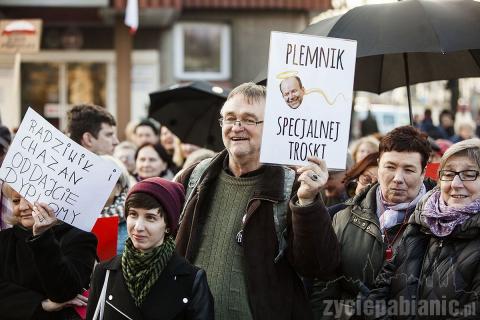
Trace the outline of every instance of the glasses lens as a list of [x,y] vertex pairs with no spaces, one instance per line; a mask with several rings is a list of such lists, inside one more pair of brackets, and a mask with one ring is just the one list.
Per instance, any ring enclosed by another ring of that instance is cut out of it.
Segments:
[[455,172],[445,170],[441,170],[443,171],[440,171],[440,180],[445,181],[452,181],[454,178],[456,174]]
[[478,171],[474,170],[464,170],[466,171],[462,171],[459,173],[461,181],[471,181],[476,180],[476,179],[478,175]]

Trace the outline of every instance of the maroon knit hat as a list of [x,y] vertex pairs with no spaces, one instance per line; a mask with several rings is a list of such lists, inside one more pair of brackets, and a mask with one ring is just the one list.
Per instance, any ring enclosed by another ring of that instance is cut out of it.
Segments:
[[167,226],[171,231],[171,233],[175,234],[178,226],[178,221],[185,199],[185,192],[182,184],[157,177],[153,177],[141,181],[135,184],[128,193],[126,201],[132,194],[141,192],[149,195],[156,199],[161,205],[165,211],[169,225]]

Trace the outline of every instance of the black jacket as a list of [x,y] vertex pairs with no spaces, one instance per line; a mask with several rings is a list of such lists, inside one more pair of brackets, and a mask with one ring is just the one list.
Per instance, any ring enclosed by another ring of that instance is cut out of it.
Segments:
[[[451,319],[480,318],[480,213],[474,215],[461,225],[457,226],[450,235],[442,238],[433,235],[423,221],[422,216],[423,207],[431,192],[419,203],[415,212],[411,217],[408,225],[393,261],[385,265],[376,280],[376,289],[371,292],[369,299],[379,301],[395,301],[404,300],[421,302],[435,301],[447,303],[457,300],[459,308],[445,311],[471,311],[475,314],[465,314],[451,315],[433,314],[430,309],[430,318],[440,319],[445,318]],[[394,316],[395,319],[426,319],[427,317],[420,314],[416,307],[417,315]],[[381,313],[377,313],[376,318],[391,319]]]
[[121,254],[108,261],[100,264],[95,268],[87,310],[87,319],[92,319],[95,311],[104,282],[106,270],[110,270],[103,320],[115,319],[128,319],[122,313],[135,320],[145,319],[168,320],[173,319],[178,320],[182,319],[189,320],[209,320],[214,319],[214,308],[213,299],[208,286],[205,271],[193,266],[175,253],[170,260],[157,281],[151,289],[141,307],[137,308],[124,280],[121,267]]
[[64,302],[72,299],[84,289],[88,287],[96,256],[96,248],[97,240],[93,234],[85,232],[65,223],[61,223],[37,237],[32,237],[32,232],[17,226],[0,232],[0,319],[5,320],[16,319],[20,320],[33,319],[65,319],[66,315],[74,311],[70,307],[59,312],[44,312],[40,303],[47,298],[55,302]]

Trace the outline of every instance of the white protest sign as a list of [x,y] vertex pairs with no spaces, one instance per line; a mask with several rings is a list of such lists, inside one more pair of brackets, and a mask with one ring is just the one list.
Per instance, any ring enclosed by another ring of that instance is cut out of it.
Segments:
[[264,163],[291,165],[306,165],[308,156],[314,156],[325,160],[329,169],[345,169],[350,125],[356,53],[356,41],[279,32],[271,32],[266,105],[260,161]]
[[86,231],[91,230],[120,174],[120,169],[112,163],[87,150],[66,136],[49,123],[31,108],[29,108],[11,145],[0,169],[0,178],[7,183],[30,202],[46,202],[54,211],[57,218]]

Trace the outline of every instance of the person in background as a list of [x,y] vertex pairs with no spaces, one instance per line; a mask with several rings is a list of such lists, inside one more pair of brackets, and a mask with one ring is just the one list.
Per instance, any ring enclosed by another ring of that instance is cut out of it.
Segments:
[[361,125],[360,130],[362,137],[365,137],[379,132],[377,121],[375,117],[373,115],[370,109],[369,109],[367,113],[367,117],[363,120],[361,121]]
[[349,197],[347,193],[346,186],[344,182],[346,172],[352,168],[353,162],[351,155],[347,152],[346,165],[346,170],[336,171],[329,170],[329,174],[328,179],[322,190],[322,194],[324,202],[327,207],[342,203],[348,199]]
[[152,177],[162,177],[169,180],[172,180],[177,170],[171,159],[165,149],[159,144],[154,145],[150,144],[145,144],[137,149],[135,156],[136,166],[135,172],[137,181]]
[[128,141],[124,141],[115,147],[113,156],[122,162],[128,171],[134,182],[135,180],[134,178],[136,165],[135,160],[135,156],[137,149],[134,143]]
[[350,152],[353,158],[353,162],[356,163],[360,161],[364,158],[369,154],[371,153],[378,152],[379,146],[379,140],[371,136],[367,136],[359,139],[353,142],[350,149],[352,151]]
[[130,143],[135,143],[134,132],[134,131],[136,127],[139,122],[138,120],[130,120],[125,127],[124,131],[125,135],[125,141],[132,142]]
[[[431,305],[438,303],[449,307],[445,309],[428,308],[428,319],[480,319],[480,313],[480,202],[480,139],[468,139],[453,145],[446,151],[441,160],[439,175],[439,186],[427,193],[418,204],[415,211],[412,215],[396,254],[391,262],[386,263],[375,282],[375,289],[371,291],[369,298],[374,304],[397,302],[397,305],[407,302],[412,307],[410,317],[420,314],[418,300]],[[376,308],[377,312],[376,318],[387,319],[386,308]]]
[[452,112],[449,110],[445,109],[444,108],[439,115],[439,124],[438,128],[439,130],[442,134],[442,139],[446,139],[449,140],[453,137],[455,133],[454,128],[454,121]]
[[[395,252],[409,218],[421,198],[427,192],[427,187],[424,183],[425,170],[431,151],[430,145],[425,134],[411,126],[402,126],[391,131],[380,141],[378,168],[378,182],[363,189],[348,203],[346,208],[334,215],[332,223],[341,249],[341,262],[336,275],[329,282],[321,281],[315,282],[311,299],[311,304],[317,320],[325,316],[324,311],[328,300],[355,299],[358,293],[367,290],[371,287],[385,260],[390,260]],[[347,313],[350,311],[341,309],[338,311]]]
[[52,209],[46,203],[30,203],[17,192],[5,184],[5,190],[13,205],[13,214],[9,222],[14,226],[0,232],[0,301],[1,319],[5,320],[16,319],[75,319],[74,306],[86,306],[87,299],[80,294],[88,287],[91,274],[95,263],[97,240],[94,235],[62,222],[57,219]]
[[[160,178],[149,178],[137,183],[129,192],[125,204],[128,236],[123,253],[108,261],[97,265],[93,274],[91,290],[87,311],[87,319],[93,319],[97,308],[103,306],[103,320],[132,319],[214,320],[214,302],[208,285],[205,271],[193,266],[175,252],[175,236],[185,195],[183,185]],[[106,291],[102,298],[101,292],[105,285]]]
[[433,123],[432,117],[432,113],[431,109],[426,108],[424,112],[424,117],[420,124],[419,129],[424,132],[430,137],[433,139],[439,139],[444,137],[442,133]]
[[171,157],[174,164],[180,169],[183,165],[185,158],[181,148],[182,144],[180,140],[170,129],[165,126],[162,126],[160,132],[160,142],[163,147]]
[[157,124],[149,119],[142,119],[136,126],[134,130],[134,141],[137,147],[141,146],[147,143],[152,144],[157,144],[159,141],[159,127],[157,127]]
[[114,118],[105,108],[90,104],[74,105],[67,113],[67,132],[70,138],[90,151],[98,155],[108,154],[112,156],[115,146],[119,143],[116,132],[116,123]]
[[471,121],[465,121],[463,122],[460,121],[456,122],[456,127],[458,131],[456,131],[456,133],[451,139],[452,142],[455,143],[465,140],[470,139],[475,137],[475,123]]
[[343,181],[349,199],[341,203],[328,207],[328,211],[332,219],[336,213],[346,208],[350,204],[355,201],[352,199],[365,188],[378,182],[378,161],[379,153],[375,152],[366,156],[366,157],[356,164],[349,170],[345,173],[345,177]]
[[126,224],[124,210],[125,200],[128,192],[134,183],[131,183],[131,176],[121,161],[109,155],[103,155],[102,158],[113,163],[120,168],[121,173],[101,213],[101,217],[119,216],[119,220],[117,242],[117,255],[123,251],[125,241],[127,237]]
[[345,175],[345,184],[349,186],[352,182],[356,182],[352,186],[351,192],[349,192],[349,196],[352,197],[358,194],[366,187],[373,184],[377,183],[378,179],[378,162],[379,154],[380,153],[376,152],[368,155],[358,163],[353,166]]
[[[8,198],[4,196],[3,189],[3,181],[0,181],[0,231],[11,226],[5,222],[5,218],[12,216],[12,208],[11,203]],[[0,125],[0,166],[1,166],[5,157],[7,153],[12,140],[12,137],[10,131],[6,126]]]

